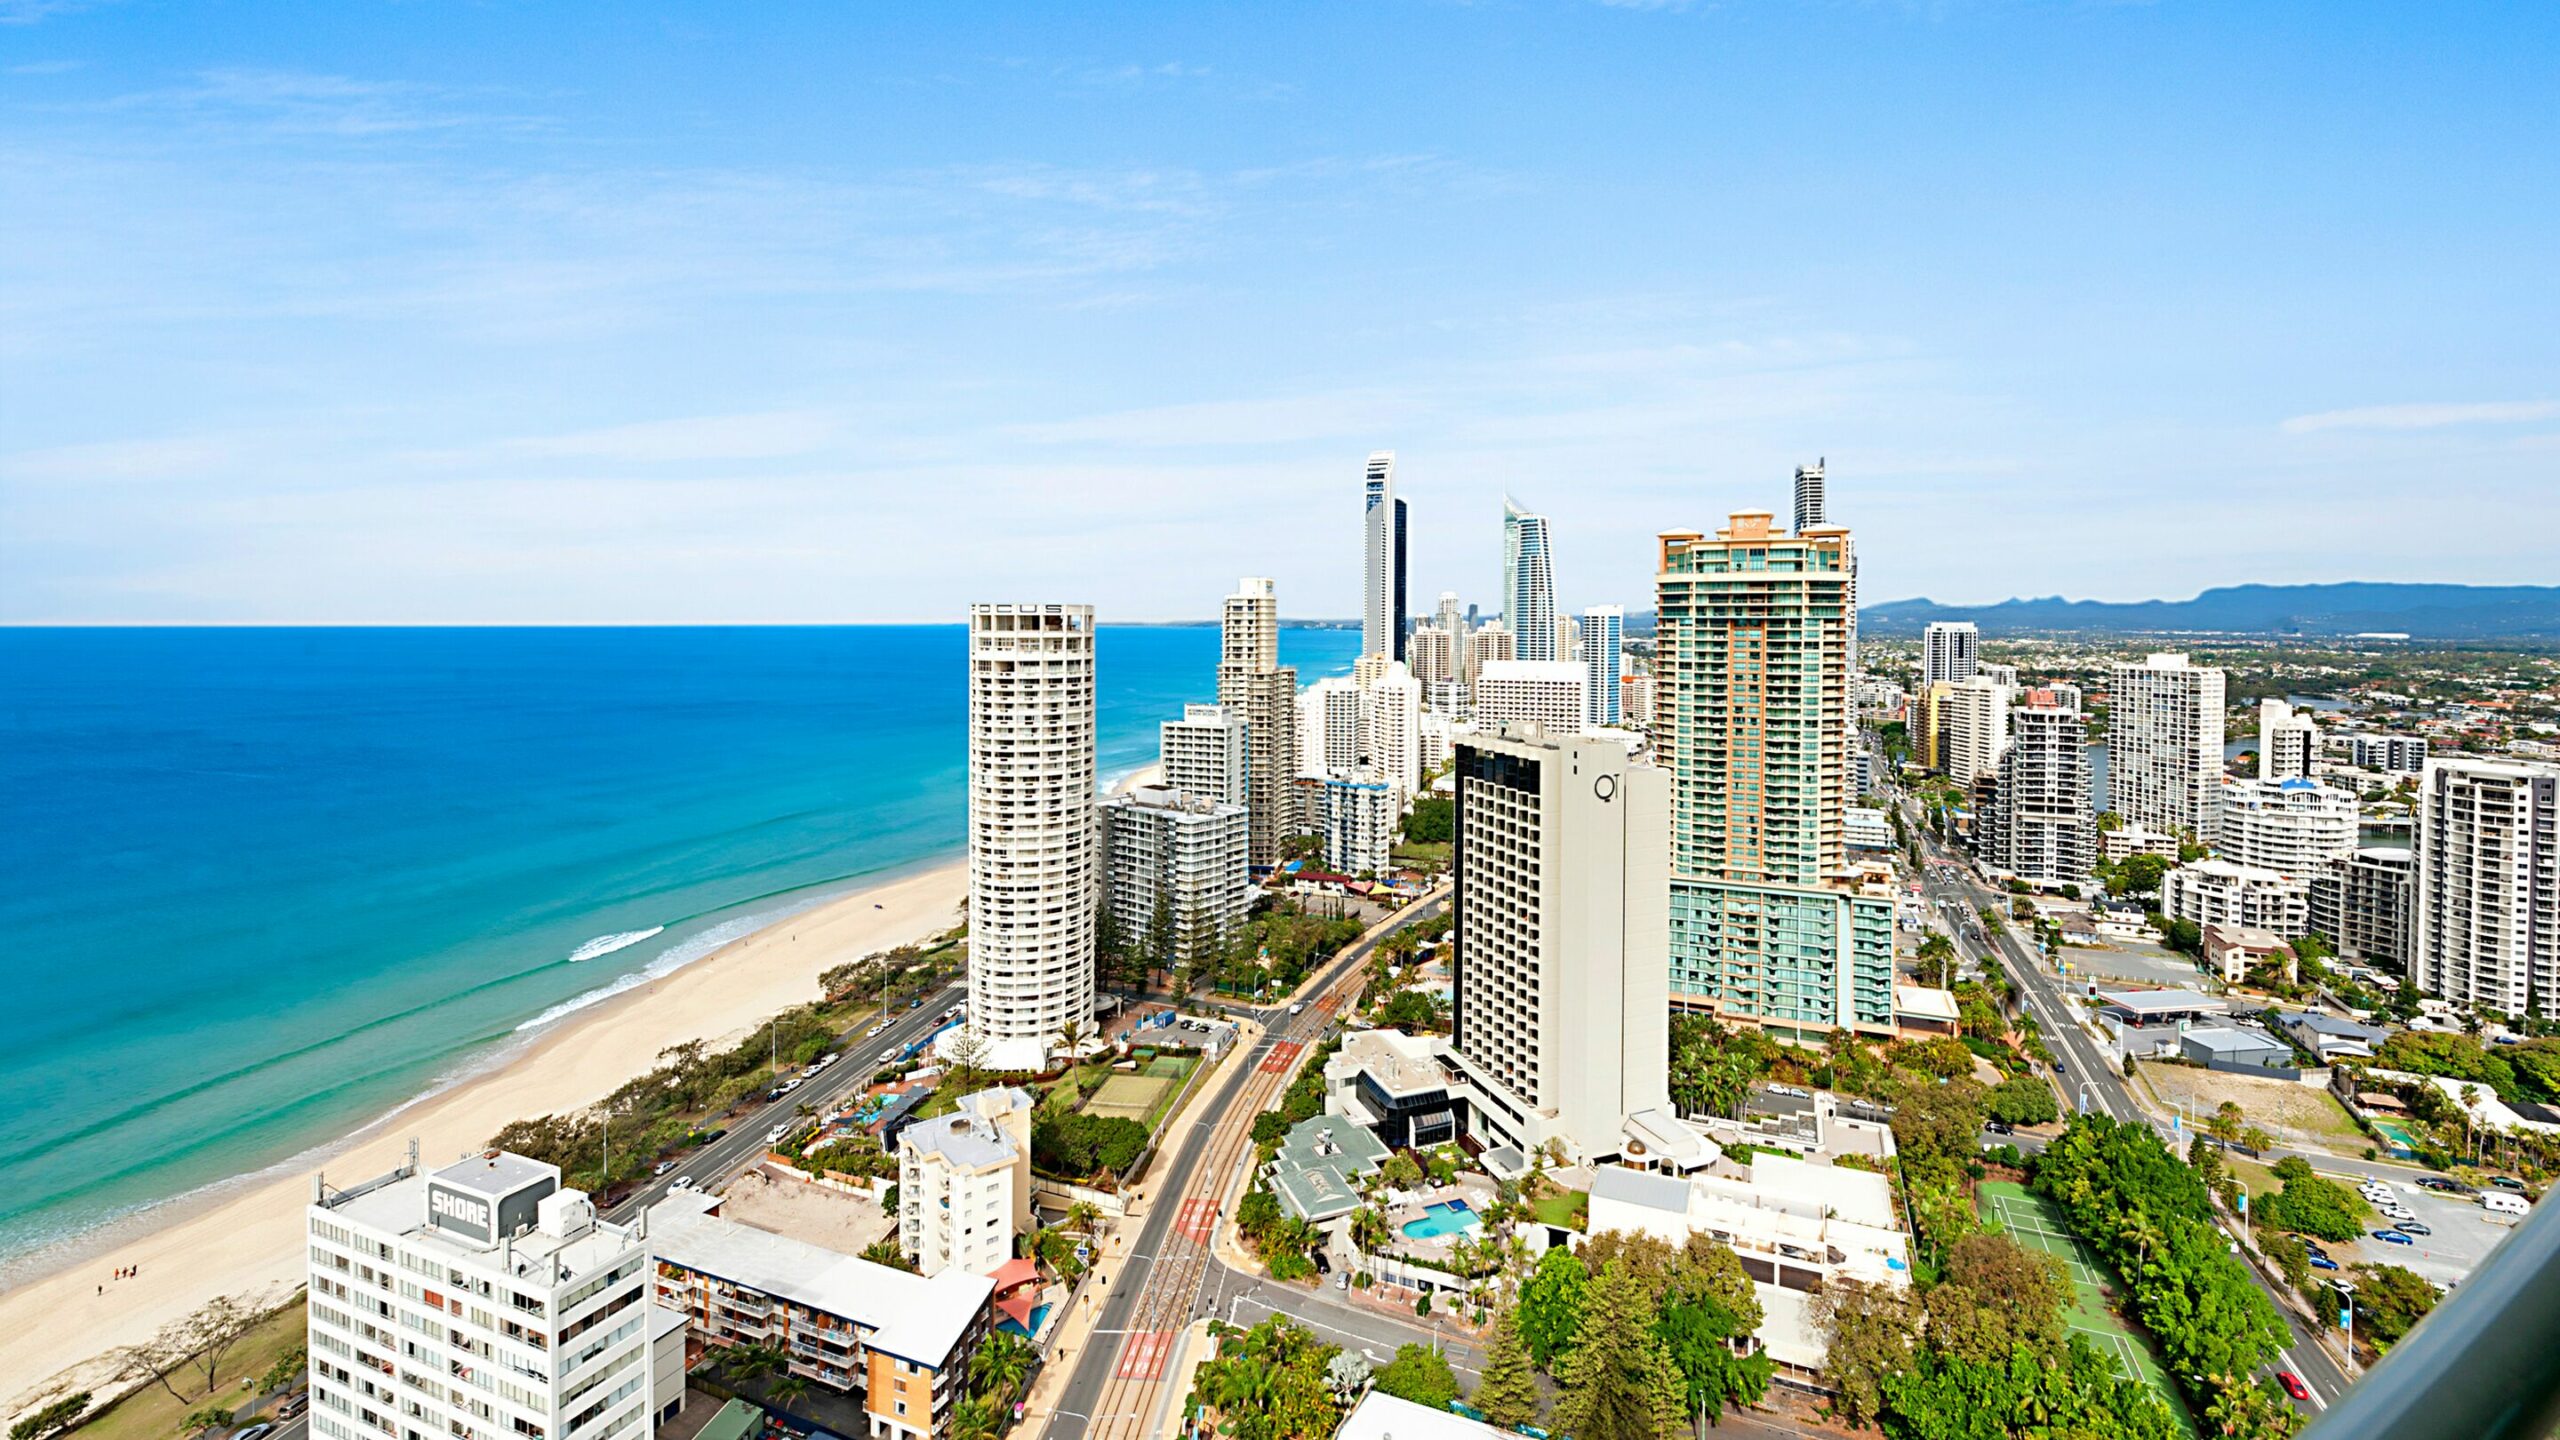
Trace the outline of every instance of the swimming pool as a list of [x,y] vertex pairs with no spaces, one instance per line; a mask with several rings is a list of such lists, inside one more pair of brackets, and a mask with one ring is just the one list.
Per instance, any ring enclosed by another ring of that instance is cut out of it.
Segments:
[[2376,1133],[2384,1140],[2387,1150],[2397,1158],[2413,1158],[2417,1153],[2417,1141],[2405,1126],[2394,1120],[2377,1118],[2369,1121]]
[[1430,1239],[1463,1232],[1476,1224],[1475,1212],[1464,1200],[1450,1200],[1428,1206],[1422,1216],[1403,1225],[1400,1231],[1409,1238]]

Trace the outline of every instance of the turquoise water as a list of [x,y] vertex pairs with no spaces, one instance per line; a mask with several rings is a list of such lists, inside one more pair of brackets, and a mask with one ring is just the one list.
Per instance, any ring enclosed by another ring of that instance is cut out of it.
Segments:
[[1400,1229],[1409,1238],[1426,1239],[1461,1233],[1475,1224],[1475,1214],[1467,1202],[1454,1200],[1437,1203],[1427,1207],[1423,1216],[1405,1223]]
[[[140,1206],[290,1158],[481,1062],[534,1027],[692,959],[791,910],[956,852],[962,826],[964,634],[960,626],[695,629],[0,629],[0,933],[11,945],[0,1052],[0,1261],[16,1260]],[[1099,636],[1101,766],[1106,779],[1154,759],[1156,722],[1214,694],[1214,628],[1104,627]],[[1289,629],[1282,650],[1309,677],[1348,671],[1357,632]]]

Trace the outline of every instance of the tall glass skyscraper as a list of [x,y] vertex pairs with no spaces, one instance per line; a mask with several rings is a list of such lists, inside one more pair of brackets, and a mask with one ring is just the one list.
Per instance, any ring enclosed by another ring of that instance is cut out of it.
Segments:
[[1504,536],[1502,597],[1503,618],[1514,639],[1515,659],[1532,661],[1556,661],[1556,633],[1550,532],[1546,516],[1522,510],[1507,495],[1504,502]]
[[1407,586],[1407,507],[1394,493],[1395,456],[1390,450],[1370,454],[1364,476],[1364,547],[1363,654],[1406,660]]
[[1617,726],[1621,720],[1619,673],[1623,645],[1624,613],[1622,606],[1587,607],[1582,616],[1582,649],[1586,675],[1586,723],[1593,726]]

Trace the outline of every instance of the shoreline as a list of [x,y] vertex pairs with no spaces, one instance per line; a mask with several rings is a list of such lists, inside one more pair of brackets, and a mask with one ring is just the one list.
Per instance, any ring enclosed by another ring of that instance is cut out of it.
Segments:
[[[130,1218],[133,1234],[117,1235],[118,1221],[100,1228],[97,1245],[68,1241],[60,1258],[0,1291],[0,1376],[11,1377],[4,1401],[12,1411],[65,1386],[112,1392],[102,1358],[218,1295],[290,1290],[302,1281],[302,1226],[311,1174],[325,1170],[345,1178],[368,1177],[399,1165],[413,1136],[429,1164],[476,1149],[507,1122],[589,1106],[655,1063],[659,1051],[687,1040],[733,1041],[776,1012],[815,999],[815,978],[833,964],[943,932],[958,923],[968,888],[965,861],[947,858],[914,867],[781,918],[683,966],[563,1016],[478,1066],[385,1112],[348,1136],[264,1169],[163,1202]],[[135,1278],[109,1282],[108,1274],[135,1265]]]

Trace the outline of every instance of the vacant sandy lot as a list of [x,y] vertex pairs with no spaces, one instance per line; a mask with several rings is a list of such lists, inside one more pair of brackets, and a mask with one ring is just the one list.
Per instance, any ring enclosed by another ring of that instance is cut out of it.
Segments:
[[2137,1073],[2164,1108],[2189,1108],[2199,1126],[2226,1100],[2240,1105],[2244,1124],[2261,1126],[2282,1143],[2359,1155],[2368,1143],[2340,1104],[2324,1090],[2295,1082],[2249,1077],[2183,1066],[2143,1062]]

